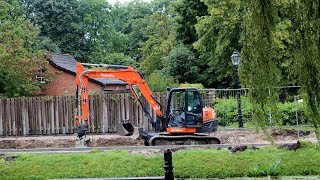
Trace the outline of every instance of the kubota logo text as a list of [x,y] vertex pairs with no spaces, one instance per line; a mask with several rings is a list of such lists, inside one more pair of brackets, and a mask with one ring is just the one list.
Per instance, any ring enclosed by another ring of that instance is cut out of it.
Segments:
[[170,130],[172,131],[170,132],[183,132],[183,130],[182,129],[174,128]]
[[110,74],[101,74],[100,76],[104,78],[114,78],[114,75]]

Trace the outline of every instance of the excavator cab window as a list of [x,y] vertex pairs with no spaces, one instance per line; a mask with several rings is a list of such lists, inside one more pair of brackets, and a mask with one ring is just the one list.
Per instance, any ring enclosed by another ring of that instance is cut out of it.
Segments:
[[198,122],[202,121],[202,109],[200,93],[197,91],[186,91],[187,105],[186,119],[185,119],[187,126],[190,125],[192,125],[193,126],[198,124]]
[[169,120],[172,127],[177,127],[183,126],[185,117],[184,118],[185,110],[185,92],[181,91],[173,91],[170,95],[171,98],[169,104],[170,102],[170,106],[169,110],[170,112],[169,116],[170,118]]
[[201,107],[200,94],[196,91],[187,91],[188,101],[188,105],[187,103],[188,110],[186,111],[193,113],[201,113],[202,109]]
[[198,124],[198,122],[202,120],[202,109],[201,98],[200,94],[197,90],[191,89],[192,90],[184,89],[176,89],[172,91],[170,91],[169,98],[169,105],[168,109],[169,115],[168,113],[169,121],[169,126],[174,127],[183,127],[194,126]]

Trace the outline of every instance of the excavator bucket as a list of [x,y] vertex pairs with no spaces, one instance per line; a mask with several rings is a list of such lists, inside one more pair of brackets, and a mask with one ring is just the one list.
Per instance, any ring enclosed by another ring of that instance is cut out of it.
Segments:
[[133,125],[129,122],[127,123],[120,123],[118,129],[118,134],[122,135],[123,136],[130,136],[134,133],[134,129]]

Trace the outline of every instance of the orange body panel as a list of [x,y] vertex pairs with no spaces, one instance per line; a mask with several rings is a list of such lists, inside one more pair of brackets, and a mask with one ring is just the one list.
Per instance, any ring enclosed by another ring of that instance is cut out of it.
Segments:
[[196,128],[189,128],[173,127],[169,127],[171,128],[166,128],[166,131],[170,134],[192,134],[196,132]]
[[215,119],[216,119],[216,114],[213,108],[209,107],[204,107],[203,110],[203,123],[207,121],[209,121]]

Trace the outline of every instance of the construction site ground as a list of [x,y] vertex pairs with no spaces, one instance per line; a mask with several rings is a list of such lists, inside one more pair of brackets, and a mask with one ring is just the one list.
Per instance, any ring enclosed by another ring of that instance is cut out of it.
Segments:
[[[45,148],[74,148],[77,141],[77,138],[75,134],[71,135],[42,136],[13,137],[4,137],[0,138],[0,149],[22,149]],[[216,137],[220,139],[222,144],[231,144],[235,145],[239,144],[262,143],[269,143],[270,141],[267,135],[261,132],[257,132],[254,130],[240,130],[220,130],[216,132],[209,135]],[[143,146],[143,140],[139,139],[137,135],[129,136],[121,136],[117,134],[103,134],[99,135],[89,135],[90,140],[87,144],[88,147],[100,147],[123,146]],[[298,139],[298,135],[296,130],[285,130],[273,129],[270,133],[276,143],[296,142]],[[299,140],[305,140],[313,142],[316,142],[316,138],[315,134],[309,131],[300,131],[299,136]]]

